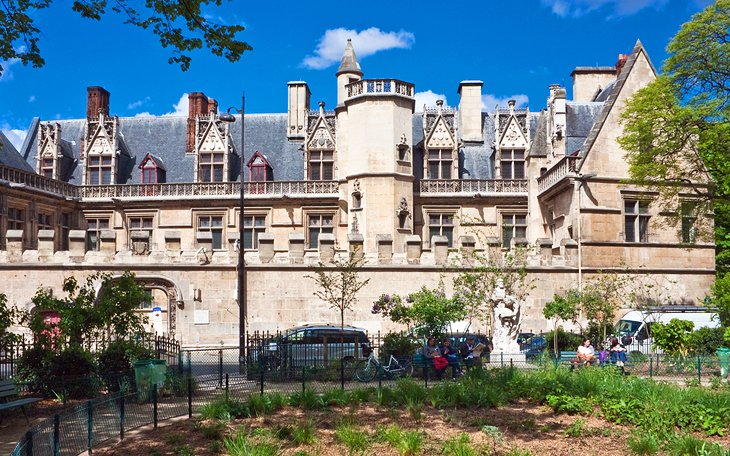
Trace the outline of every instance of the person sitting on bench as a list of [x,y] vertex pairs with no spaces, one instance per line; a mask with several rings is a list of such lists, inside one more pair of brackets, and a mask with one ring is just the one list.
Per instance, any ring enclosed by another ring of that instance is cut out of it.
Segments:
[[612,363],[622,368],[627,359],[626,354],[626,348],[621,345],[616,337],[613,337],[611,340],[610,352],[611,362]]
[[595,351],[593,347],[589,338],[584,338],[582,344],[578,347],[577,351],[576,362],[581,365],[589,365],[596,361]]

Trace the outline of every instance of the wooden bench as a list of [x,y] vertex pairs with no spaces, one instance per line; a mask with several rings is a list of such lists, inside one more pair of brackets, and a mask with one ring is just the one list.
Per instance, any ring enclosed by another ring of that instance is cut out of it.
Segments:
[[4,380],[0,380],[0,411],[8,410],[20,407],[22,410],[26,420],[27,424],[30,424],[25,410],[25,405],[31,404],[40,401],[41,398],[30,397],[26,398],[19,398],[19,394],[16,386],[12,381]]

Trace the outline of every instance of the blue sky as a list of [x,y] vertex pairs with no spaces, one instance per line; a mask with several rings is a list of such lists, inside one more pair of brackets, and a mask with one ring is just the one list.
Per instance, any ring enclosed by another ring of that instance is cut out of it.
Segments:
[[351,37],[366,78],[391,77],[415,83],[419,107],[443,97],[450,106],[458,104],[457,86],[461,80],[478,79],[484,81],[483,102],[490,109],[512,97],[536,111],[544,107],[550,83],[564,84],[571,95],[570,73],[575,66],[614,65],[619,53],[628,53],[640,38],[657,68],[665,60],[665,46],[683,23],[710,0],[541,0],[434,2],[345,2],[324,0],[310,3],[273,1],[259,3],[236,0],[206,12],[211,20],[246,25],[240,37],[254,47],[235,64],[202,51],[193,53],[192,67],[186,73],[167,63],[168,53],[151,33],[127,26],[112,12],[101,22],[85,20],[73,13],[65,0],[57,0],[55,5],[36,14],[37,25],[42,31],[40,46],[47,65],[40,69],[24,67],[18,62],[1,62],[5,70],[0,82],[0,128],[18,145],[34,116],[46,120],[84,117],[87,86],[101,85],[111,92],[111,113],[123,116],[187,113],[187,92],[200,91],[219,101],[221,109],[240,104],[240,93],[245,89],[247,113],[285,112],[287,101],[286,81],[303,80],[310,84],[313,108],[320,99],[333,109],[336,97],[335,73],[347,37]]

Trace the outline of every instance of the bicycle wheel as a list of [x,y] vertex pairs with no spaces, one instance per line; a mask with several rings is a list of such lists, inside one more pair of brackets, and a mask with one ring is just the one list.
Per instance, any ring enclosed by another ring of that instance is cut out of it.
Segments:
[[355,369],[355,379],[361,382],[367,382],[372,381],[375,377],[377,373],[377,366],[373,363],[368,360],[361,360],[357,365]]
[[409,361],[405,360],[398,363],[399,367],[390,371],[393,377],[394,378],[407,377],[411,377],[413,373],[413,364]]

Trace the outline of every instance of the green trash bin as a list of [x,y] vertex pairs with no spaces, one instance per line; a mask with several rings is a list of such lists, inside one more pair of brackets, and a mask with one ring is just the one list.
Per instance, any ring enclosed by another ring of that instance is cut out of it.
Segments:
[[157,359],[148,359],[144,360],[139,360],[134,363],[135,380],[136,384],[138,399],[141,402],[150,402],[153,386],[157,385],[158,390],[164,386],[167,370],[166,361]]
[[720,347],[716,351],[718,358],[721,371],[721,378],[728,378],[728,370],[730,366],[730,348]]

